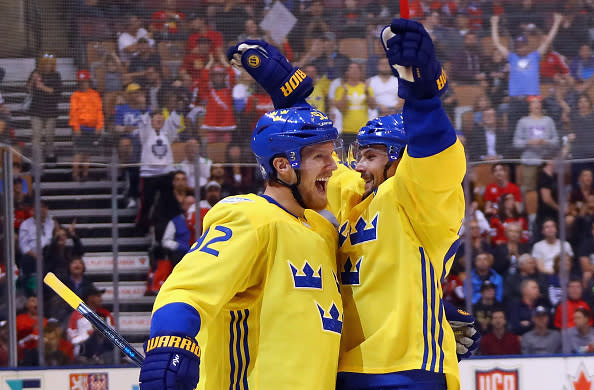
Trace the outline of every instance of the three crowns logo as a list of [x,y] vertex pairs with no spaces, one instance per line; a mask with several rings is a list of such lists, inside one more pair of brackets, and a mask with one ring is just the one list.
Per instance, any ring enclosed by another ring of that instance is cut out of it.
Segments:
[[327,317],[324,308],[320,304],[316,303],[322,322],[322,326],[324,330],[340,334],[342,330],[343,321],[340,319],[341,315],[337,307],[334,302],[333,302],[328,313],[330,317]]
[[353,269],[353,265],[349,256],[343,266],[344,271],[341,272],[341,281],[343,285],[360,285],[360,270],[361,264],[363,257],[360,257],[355,265],[355,269]]
[[379,214],[378,212],[371,222],[371,226],[369,228],[367,222],[362,216],[357,220],[354,231],[349,231],[349,223],[348,221],[339,227],[339,247],[341,247],[349,236],[352,246],[377,239],[377,230]]
[[294,288],[307,288],[322,289],[322,266],[320,265],[316,273],[307,260],[303,267],[300,271],[299,269],[289,262],[289,266],[291,271],[294,282]]

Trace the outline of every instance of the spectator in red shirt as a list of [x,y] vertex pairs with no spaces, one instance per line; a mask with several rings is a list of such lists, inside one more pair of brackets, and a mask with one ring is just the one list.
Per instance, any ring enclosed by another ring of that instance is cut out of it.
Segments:
[[[37,309],[38,307],[38,302],[37,297],[31,296],[26,300],[25,307],[26,311],[16,317],[17,338],[19,347],[21,347],[26,355],[28,351],[32,351],[37,348],[39,336],[38,319]],[[48,320],[44,317],[43,322],[44,327]]]
[[220,162],[224,161],[226,149],[232,137],[232,132],[237,128],[233,110],[232,87],[234,80],[234,73],[232,69],[217,65],[209,70],[205,70],[205,74],[209,75],[209,84],[205,116],[200,129],[205,133],[208,146],[208,157],[214,162]]
[[211,29],[205,16],[199,13],[192,17],[190,24],[190,30],[192,31],[187,40],[186,49],[188,53],[193,53],[197,46],[199,39],[203,37],[211,41],[210,54],[212,54],[222,63],[227,63],[223,50],[223,38],[221,33]]
[[[584,308],[591,312],[591,309],[587,303],[582,299],[583,289],[581,280],[576,278],[571,280],[570,281],[567,288],[568,295],[567,306],[567,324],[568,328],[574,327],[575,325],[573,313],[578,308]],[[556,309],[554,324],[557,328],[562,328],[562,305],[560,302]],[[592,325],[592,320],[590,317],[590,325]]]
[[497,163],[492,166],[491,170],[495,180],[494,182],[487,185],[485,189],[484,199],[485,203],[485,211],[487,215],[493,215],[497,213],[497,205],[502,194],[509,193],[514,195],[516,210],[519,214],[522,210],[522,196],[519,187],[515,184],[509,181],[508,169],[503,163]]
[[543,82],[551,82],[557,74],[564,75],[568,75],[570,71],[569,67],[566,62],[564,57],[557,52],[549,48],[546,54],[542,57],[540,65],[540,70]]
[[522,229],[522,234],[520,239],[520,243],[527,243],[529,239],[529,229],[527,221],[517,210],[517,208],[514,194],[510,193],[503,193],[499,199],[497,209],[497,214],[490,219],[491,233],[491,238],[493,245],[499,245],[507,242],[507,238],[505,232],[506,225],[510,223],[517,223],[521,225]]
[[174,38],[180,34],[180,24],[187,16],[183,13],[176,11],[176,0],[165,0],[164,10],[157,11],[152,15],[150,29],[156,38],[169,39]]
[[195,48],[184,57],[180,71],[189,75],[194,83],[196,83],[200,94],[205,95],[206,87],[208,80],[203,78],[203,71],[208,65],[212,66],[214,63],[214,55],[211,53],[212,41],[206,37],[202,36],[197,40]]
[[521,354],[521,347],[518,336],[506,330],[507,321],[504,309],[498,308],[492,311],[491,327],[492,325],[492,332],[485,334],[481,340],[480,350],[483,355],[514,355]]

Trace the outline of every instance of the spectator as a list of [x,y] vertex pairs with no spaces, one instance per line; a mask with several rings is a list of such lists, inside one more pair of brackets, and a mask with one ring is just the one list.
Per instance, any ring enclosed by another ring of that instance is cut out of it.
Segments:
[[507,96],[507,92],[509,83],[509,78],[510,64],[499,50],[494,49],[491,57],[483,59],[482,65],[482,69],[486,75],[487,83],[487,87],[486,91],[487,95],[495,107],[499,107]]
[[[471,248],[472,256],[478,253],[486,252],[487,254],[492,249],[489,241],[485,237],[488,230],[484,232],[481,231],[481,227],[478,219],[474,218],[468,222],[469,230],[471,237]],[[462,243],[456,253],[453,267],[455,271],[459,272],[464,270],[465,266],[467,253],[466,249],[465,240],[462,240]],[[467,234],[466,231],[461,231],[461,235]]]
[[[79,255],[73,255],[66,272],[58,275],[59,279],[71,289],[77,296],[82,297],[86,292],[88,290],[94,287],[93,283],[85,273],[86,268],[81,256]],[[46,313],[53,318],[55,318],[65,325],[72,310],[60,297],[52,293],[46,298],[45,305]]]
[[520,1],[506,4],[505,10],[505,14],[507,18],[507,25],[513,36],[517,36],[529,30],[532,31],[536,31],[536,29],[543,30],[545,26],[544,13],[544,7],[538,2],[531,0]]
[[538,271],[536,260],[528,253],[524,253],[519,256],[517,271],[514,266],[510,268],[505,276],[504,283],[504,302],[509,303],[515,300],[521,300],[521,284],[526,280],[535,280],[538,284],[540,293],[544,296],[544,292],[548,290],[547,278]]
[[182,213],[176,216],[169,221],[165,229],[161,243],[163,247],[169,251],[169,259],[174,267],[179,262],[190,248],[191,243],[191,231],[195,228],[187,225],[187,221],[188,211],[191,206],[195,204],[194,196],[188,195],[183,200],[181,204]]
[[307,64],[303,67],[303,71],[312,78],[314,86],[314,90],[306,99],[308,103],[318,110],[322,112],[326,112],[328,93],[329,85],[329,81],[326,77],[321,78],[316,67],[311,64]]
[[540,69],[539,65],[541,57],[547,52],[548,48],[556,35],[562,18],[561,14],[555,14],[554,19],[554,23],[551,29],[536,51],[531,52],[526,37],[522,36],[515,39],[516,51],[512,52],[500,43],[498,30],[499,16],[491,16],[491,36],[495,46],[508,61],[510,65],[509,88],[510,103],[509,118],[509,122],[513,127],[521,117],[525,115],[526,109],[526,103],[525,99],[529,96],[536,96],[540,95]]
[[398,97],[398,82],[392,73],[388,58],[382,57],[378,62],[378,75],[372,77],[367,81],[368,87],[372,92],[376,103],[376,107],[374,111],[370,116],[375,117],[393,114],[394,113],[401,112],[404,104],[404,100]]
[[536,355],[553,354],[561,353],[561,337],[559,331],[550,329],[548,328],[549,316],[549,312],[545,306],[538,306],[533,310],[532,317],[532,323],[534,324],[534,328],[523,335],[521,341],[522,354]]
[[[568,296],[567,303],[567,310],[568,316],[567,327],[570,328],[576,326],[575,319],[572,313],[581,308],[591,312],[591,309],[587,303],[582,299],[583,289],[581,280],[577,279],[573,279],[569,281],[567,289]],[[556,328],[562,328],[562,305],[560,302],[556,309],[554,324]],[[590,314],[588,318],[590,325],[592,325],[592,319]]]
[[0,323],[0,367],[7,367],[9,364],[9,338],[8,321],[2,320]]
[[123,74],[125,73],[125,69],[124,65],[119,58],[115,52],[111,52],[104,57],[104,65],[105,71],[103,87],[98,90],[103,93],[119,92],[123,90]]
[[346,56],[338,51],[338,45],[335,33],[331,32],[327,32],[322,35],[321,39],[317,39],[313,40],[309,51],[303,55],[299,62],[301,65],[309,64],[313,64],[319,72],[321,77],[325,76],[329,81],[343,76],[350,64],[350,59]]
[[27,84],[27,88],[32,98],[32,100],[28,111],[31,116],[31,124],[33,136],[33,144],[40,148],[42,153],[44,153],[47,162],[56,162],[56,158],[54,152],[54,139],[56,123],[56,119],[58,116],[58,103],[62,93],[62,82],[60,73],[56,71],[56,57],[52,54],[45,53],[38,60],[36,69],[30,74]]
[[[110,341],[105,338],[101,333],[96,331],[88,320],[87,320],[77,311],[73,311],[69,319],[67,332],[68,338],[74,346],[76,359],[79,363],[88,364],[111,364],[113,361],[113,347]],[[106,291],[103,289],[98,289],[93,286],[85,292],[82,297],[87,306],[106,322],[110,326],[114,327],[114,320],[112,314],[102,306],[102,294]]]
[[212,164],[212,161],[205,157],[198,156],[200,145],[196,139],[190,139],[184,144],[185,159],[180,163],[176,165],[176,169],[185,172],[187,180],[187,186],[189,191],[194,191],[196,188],[195,176],[196,158],[199,157],[199,170],[200,168],[199,178],[200,182],[197,188],[204,186],[207,182],[209,177]]
[[472,287],[473,294],[472,299],[473,303],[478,302],[481,297],[481,287],[484,281],[489,280],[495,285],[496,290],[495,299],[501,302],[503,298],[503,280],[501,276],[491,268],[493,261],[493,256],[489,253],[482,252],[477,254],[475,258],[475,266],[471,273]]
[[[32,360],[31,354],[37,354],[37,349],[39,337],[38,318],[38,301],[36,296],[29,296],[25,304],[25,312],[22,313],[16,316],[16,328],[18,347],[22,349],[24,355],[22,359],[26,362]],[[43,321],[44,328],[47,324],[48,320],[44,316]]]
[[497,309],[492,312],[492,319],[491,321],[492,331],[482,336],[481,341],[480,350],[482,355],[516,355],[521,353],[521,348],[518,336],[506,330],[506,317],[503,309]]
[[494,260],[493,269],[501,275],[505,275],[508,271],[514,273],[518,271],[518,262],[521,255],[530,252],[531,247],[526,239],[527,233],[527,227],[525,220],[519,221],[510,220],[502,224],[499,218],[494,217],[491,221],[495,221],[495,225],[494,229],[500,229],[504,230],[504,239],[499,238],[501,233],[499,231],[495,237],[495,241],[500,243],[496,245],[493,251]]
[[217,64],[211,69],[204,72],[209,75],[208,95],[205,116],[200,129],[205,133],[208,146],[207,152],[210,159],[215,162],[223,162],[225,157],[225,152],[228,144],[232,138],[232,134],[237,128],[236,122],[233,110],[232,89],[234,82],[234,71],[230,68],[225,68]]
[[[239,131],[234,138],[235,141],[240,142],[244,142],[251,137],[251,133],[256,127],[258,120],[267,112],[274,110],[273,102],[268,93],[256,82],[253,93],[247,99],[244,111],[245,122],[243,127],[245,127],[250,130],[244,131]],[[243,133],[245,134],[238,134]]]
[[553,258],[561,252],[561,245],[563,244],[564,252],[573,258],[574,254],[571,246],[567,241],[561,242],[557,237],[557,225],[554,220],[548,219],[542,225],[542,232],[544,239],[535,243],[532,250],[532,256],[536,258],[538,265],[539,271],[545,274],[553,274]]
[[590,309],[581,307],[575,309],[571,318],[573,318],[575,326],[567,330],[571,353],[589,353],[594,352],[594,330],[591,326],[592,322],[592,317]]
[[479,329],[482,334],[486,334],[490,329],[493,310],[500,307],[502,303],[495,299],[496,287],[489,279],[482,282],[480,289],[481,295],[480,300],[473,305],[473,313],[480,328]]
[[147,30],[143,28],[141,19],[135,15],[130,15],[126,31],[120,34],[118,38],[118,44],[119,56],[121,60],[127,63],[138,53],[138,43],[139,39],[144,38],[148,42],[150,46],[154,46],[154,42],[150,37],[150,35]]
[[[584,240],[579,247],[577,254],[580,264],[583,277],[584,285],[588,285],[592,278],[594,271],[594,221],[590,221],[590,237]],[[594,199],[594,197],[590,197]]]
[[592,54],[592,50],[589,44],[582,44],[579,50],[578,56],[571,61],[570,66],[571,76],[578,82],[582,82],[594,76],[594,57]]
[[145,74],[150,67],[155,67],[160,72],[162,71],[161,58],[150,45],[149,41],[145,38],[140,38],[136,44],[137,53],[130,61],[127,72],[124,76],[124,80],[128,83],[133,82],[139,84],[146,90],[148,86],[148,81]]
[[557,128],[562,129],[567,127],[570,123],[570,115],[573,108],[577,107],[577,103],[579,95],[577,91],[574,88],[574,81],[568,74],[562,75],[559,74],[554,77],[554,86],[550,91],[548,96],[543,100],[543,107],[548,116],[554,120]]
[[[138,162],[138,152],[140,149],[140,143],[137,131],[139,125],[143,114],[147,112],[146,98],[139,84],[131,83],[126,88],[126,103],[115,106],[115,112],[114,123],[116,134],[120,135],[118,149],[120,161],[125,164],[130,164]],[[128,202],[127,207],[132,208],[136,206],[136,201],[139,197],[139,166],[128,166],[124,168],[124,172],[127,184],[127,195]]]
[[564,15],[556,38],[554,44],[555,48],[564,56],[571,59],[577,55],[584,42],[589,42],[591,39],[589,35],[589,29],[591,25],[590,15],[586,12],[585,13],[572,11]]
[[[541,169],[538,175],[537,190],[538,198],[536,222],[535,223],[535,231],[547,219],[558,220],[558,208],[559,210],[558,199],[557,176],[555,172],[551,161],[546,161],[541,167]],[[534,238],[541,237],[541,233],[534,231]]]
[[362,73],[359,65],[355,63],[351,63],[348,67],[342,84],[336,89],[335,100],[336,105],[343,115],[343,125],[342,140],[348,145],[355,141],[356,136],[360,128],[365,125],[368,119],[368,109],[375,107],[374,95],[372,89],[368,88],[362,79]]
[[[45,351],[44,361],[46,366],[62,366],[70,364],[73,362],[73,348],[72,344],[63,338],[63,332],[58,322],[54,320],[55,321],[48,321],[47,325],[44,328],[44,345]],[[30,354],[36,358],[32,365],[39,365],[37,357],[37,354]]]
[[547,276],[547,288],[549,300],[554,308],[557,305],[561,302],[562,294],[561,280],[563,279],[563,275],[569,272],[571,277],[573,277],[577,279],[576,275],[572,275],[571,271],[572,267],[572,262],[571,257],[567,254],[565,254],[563,262],[562,263],[560,254],[555,256],[553,266],[554,274]]
[[219,183],[215,181],[211,181],[206,184],[204,190],[205,192],[205,196],[203,200],[201,200],[199,205],[201,209],[209,209],[213,207],[217,203],[221,200],[221,187]]
[[501,159],[507,156],[507,149],[511,141],[509,136],[510,132],[504,130],[497,124],[496,111],[491,107],[487,107],[482,113],[482,120],[474,123],[470,134],[465,134],[468,156],[469,160],[474,161],[482,160],[484,161]]
[[481,67],[480,49],[478,36],[474,31],[470,31],[464,35],[463,42],[463,46],[461,50],[454,54],[452,58],[450,75],[452,79],[462,84],[474,84],[486,80],[486,76]]
[[192,17],[190,21],[190,27],[191,33],[187,39],[186,50],[189,53],[196,53],[197,46],[200,41],[205,42],[202,38],[206,39],[210,42],[208,46],[209,50],[209,54],[211,54],[222,64],[228,63],[227,62],[225,55],[223,51],[223,38],[221,33],[211,29],[206,16],[199,12]]
[[232,188],[232,194],[235,195],[249,193],[258,193],[263,182],[255,174],[255,170],[253,167],[245,166],[242,162],[246,161],[244,155],[242,148],[237,144],[231,144],[227,151],[227,160],[230,165],[226,166],[225,169],[226,182],[229,183]]
[[16,238],[18,239],[18,232],[21,224],[27,219],[33,216],[34,211],[32,205],[33,201],[30,195],[26,194],[22,187],[24,187],[22,178],[15,177],[13,180],[13,188],[14,210],[14,224],[15,232],[17,236]]
[[499,200],[497,210],[497,214],[491,218],[490,222],[491,230],[491,237],[494,246],[507,243],[507,238],[505,232],[506,225],[512,223],[516,223],[520,225],[522,229],[520,237],[520,243],[527,243],[529,240],[529,230],[527,221],[517,210],[515,196],[511,193],[504,193]]
[[244,21],[250,17],[243,2],[239,0],[228,0],[223,3],[223,7],[217,12],[215,18],[216,30],[221,32],[225,43],[229,43],[238,37],[242,30]]
[[543,79],[543,81],[548,82],[554,81],[557,77],[561,77],[563,79],[569,77],[570,69],[566,62],[564,57],[560,54],[549,47],[546,53],[543,57],[541,61],[540,68],[540,73]]
[[573,210],[573,214],[577,215],[581,212],[586,203],[589,196],[594,195],[594,187],[593,174],[590,169],[585,168],[579,172],[576,186],[574,186],[569,196],[569,209]]
[[515,201],[514,206],[517,213],[522,213],[522,195],[518,186],[509,180],[509,171],[508,167],[501,163],[496,163],[491,166],[491,171],[495,180],[486,186],[484,198],[485,204],[485,212],[489,215],[494,215],[498,212],[497,208],[500,201],[500,197],[504,194],[513,194]]
[[310,41],[317,39],[325,33],[330,31],[330,28],[327,22],[329,18],[325,15],[324,2],[320,0],[312,0],[304,18],[305,26],[305,34],[301,36]]
[[588,195],[585,202],[578,211],[578,213],[573,224],[573,240],[575,243],[577,249],[586,241],[593,236],[592,235],[590,227],[594,221],[594,195]]
[[509,326],[512,332],[517,335],[522,335],[533,328],[532,317],[533,310],[538,306],[546,306],[547,304],[546,299],[542,298],[538,283],[532,279],[525,279],[521,284],[521,299],[510,302],[507,312],[509,319]]
[[96,147],[96,143],[99,135],[103,129],[104,125],[104,117],[101,97],[96,91],[90,88],[90,73],[86,70],[77,71],[78,90],[73,93],[70,100],[69,124],[73,130],[73,141],[75,153],[74,155],[72,172],[73,180],[80,181],[88,179],[90,157],[89,155]]
[[205,36],[201,36],[196,42],[196,47],[185,55],[181,66],[179,70],[181,74],[188,74],[198,89],[198,101],[202,101],[207,97],[208,85],[208,79],[203,71],[212,67],[215,63],[215,58],[211,51],[212,41]]
[[513,140],[513,146],[521,151],[522,167],[522,186],[524,191],[536,191],[538,175],[538,167],[543,159],[545,158],[559,146],[559,138],[554,121],[550,117],[543,115],[541,97],[539,96],[533,96],[528,99],[530,106],[530,111],[529,115],[522,118],[517,124]]
[[[594,138],[594,114],[592,108],[592,102],[589,94],[583,94],[579,96],[577,103],[577,112],[573,112],[571,120],[571,133],[567,136],[570,143],[570,149],[572,158],[577,159],[584,159],[592,157],[592,150],[590,146]],[[577,183],[578,176],[583,169],[588,169],[594,172],[594,164],[591,162],[573,162],[571,166],[572,180],[573,184]]]
[[184,199],[191,194],[187,185],[187,177],[184,171],[175,171],[170,174],[171,180],[168,191],[162,191],[159,193],[158,200],[153,214],[153,218],[155,229],[155,238],[157,242],[161,242],[163,239],[163,235],[168,224],[172,219],[185,212],[182,208]]
[[[48,272],[53,272],[58,275],[66,273],[72,259],[76,256],[81,256],[84,254],[84,250],[81,241],[76,232],[76,217],[66,230],[60,227],[54,229],[54,234],[51,242],[44,254],[44,275]],[[68,237],[72,240],[72,245],[68,247],[67,242]]]
[[166,40],[171,39],[179,39],[182,35],[182,24],[186,17],[185,14],[176,10],[176,0],[165,0],[164,5],[164,10],[157,11],[152,15],[150,29],[152,34],[154,35],[156,39]]
[[146,234],[154,221],[154,217],[150,215],[150,211],[155,199],[157,193],[166,194],[171,193],[172,181],[171,173],[173,169],[173,156],[171,148],[171,143],[176,139],[177,135],[175,127],[165,120],[162,112],[155,112],[150,115],[144,114],[139,125],[140,142],[142,147],[141,154],[141,165],[140,170],[141,186],[142,190],[141,195],[141,203],[137,219],[137,225],[140,229],[142,233]]
[[221,189],[221,199],[230,196],[233,192],[233,188],[229,182],[228,183],[228,178],[226,174],[224,166],[220,164],[214,164],[211,166],[210,177],[210,181],[216,182],[220,185]]
[[[19,268],[19,284],[25,291],[26,295],[34,294],[36,289],[36,265],[37,253],[36,249],[37,243],[36,239],[37,235],[37,229],[35,217],[33,216],[23,222],[20,226],[18,236],[18,244],[21,254],[20,259],[17,259],[17,264]],[[40,252],[41,256],[46,247],[50,245],[56,223],[52,216],[49,213],[49,209],[46,203],[42,199],[40,210],[40,221],[41,225],[40,240]]]

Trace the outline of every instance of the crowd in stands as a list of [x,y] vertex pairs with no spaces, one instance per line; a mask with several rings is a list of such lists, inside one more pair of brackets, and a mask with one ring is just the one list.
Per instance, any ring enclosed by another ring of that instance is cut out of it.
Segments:
[[[272,39],[292,63],[298,64],[316,83],[308,102],[331,116],[347,146],[369,118],[401,111],[404,103],[397,95],[397,82],[379,44],[378,33],[398,12],[396,1],[311,0],[281,1],[298,20],[286,38],[272,37],[258,26],[274,2],[266,0],[203,0],[197,8],[193,2],[169,0],[163,2],[110,1],[69,1],[69,32],[77,63],[77,89],[70,99],[69,123],[73,132],[74,157],[72,180],[88,181],[88,165],[100,144],[116,145],[126,184],[126,206],[139,209],[136,223],[139,233],[153,237],[147,294],[153,296],[195,239],[207,210],[226,196],[261,190],[263,182],[249,151],[249,137],[258,117],[274,108],[269,97],[248,75],[229,66],[223,51],[243,39]],[[594,94],[594,8],[590,1],[528,0],[411,0],[411,18],[421,21],[434,39],[438,54],[448,71],[450,88],[442,101],[466,148],[470,166],[469,216],[449,276],[443,281],[444,297],[463,308],[466,300],[465,279],[471,281],[470,300],[483,336],[480,352],[485,355],[561,353],[560,328],[569,328],[572,353],[594,352],[592,312],[594,305],[594,162],[583,160],[594,157],[594,117],[592,101]],[[27,299],[19,321],[19,356],[23,364],[35,364],[36,331],[35,269],[35,224],[32,218],[30,190],[17,176],[14,187],[20,287]],[[107,320],[111,315],[101,307],[101,292],[84,276],[83,250],[74,223],[65,229],[56,223],[46,205],[42,205],[42,243],[45,269],[55,272]],[[111,347],[100,341],[80,316],[54,301],[48,306],[48,321],[45,328],[47,362],[58,365],[76,362],[111,362]],[[43,54],[26,85],[33,99],[29,107],[35,143],[44,142],[45,162],[56,162],[53,138],[62,83],[53,54]],[[567,316],[563,319],[560,302],[564,282],[568,291]],[[553,160],[558,157],[574,160],[562,174]],[[84,33],[99,22],[101,43]],[[5,112],[0,96],[0,136],[4,137]],[[5,325],[0,321],[0,360],[2,364]],[[559,240],[559,221],[565,226],[566,241]]]

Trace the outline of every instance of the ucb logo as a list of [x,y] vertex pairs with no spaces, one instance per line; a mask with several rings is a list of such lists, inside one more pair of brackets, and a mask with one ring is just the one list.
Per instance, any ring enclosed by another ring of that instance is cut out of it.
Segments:
[[437,84],[438,90],[442,90],[445,86],[447,82],[447,76],[443,67],[440,75],[436,82]]
[[341,281],[343,285],[360,285],[360,270],[361,264],[363,257],[360,257],[355,265],[355,269],[353,269],[353,265],[350,258],[349,256],[343,266],[344,271],[341,272]]
[[281,85],[281,90],[284,96],[286,97],[290,95],[300,84],[307,76],[302,70],[298,69],[297,70],[291,77],[282,87]]
[[294,265],[289,262],[289,264],[293,279],[295,288],[307,288],[322,289],[322,266],[320,265],[317,271],[317,276],[310,264],[306,261],[304,266],[302,270],[298,270]]
[[333,302],[328,313],[329,317],[327,315],[323,307],[316,303],[322,322],[322,326],[324,330],[336,333],[341,334],[343,322],[341,319],[341,314],[334,302]]

